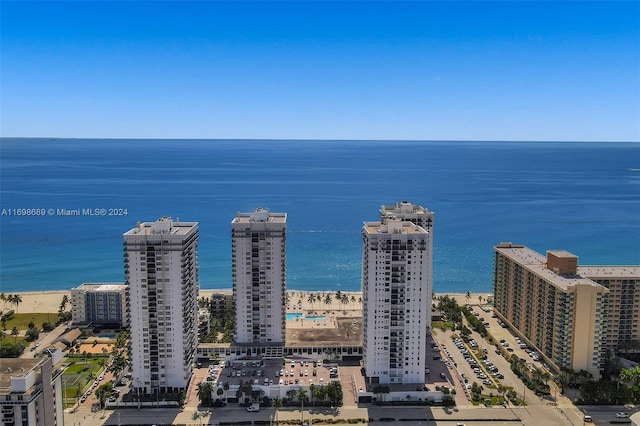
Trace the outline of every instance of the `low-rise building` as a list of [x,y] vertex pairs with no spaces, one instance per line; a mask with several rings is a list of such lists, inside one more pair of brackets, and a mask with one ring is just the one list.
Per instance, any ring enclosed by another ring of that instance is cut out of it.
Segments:
[[83,283],[83,284],[71,290],[72,320],[74,324],[89,324],[101,326],[117,327],[118,328],[127,326],[126,303],[126,292],[127,286],[123,283]]

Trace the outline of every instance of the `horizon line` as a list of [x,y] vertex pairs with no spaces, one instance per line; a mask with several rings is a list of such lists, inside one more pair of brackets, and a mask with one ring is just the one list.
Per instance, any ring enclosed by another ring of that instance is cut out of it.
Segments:
[[0,136],[0,139],[28,139],[69,140],[136,140],[143,141],[150,140],[173,141],[288,141],[311,142],[401,142],[454,142],[477,143],[491,142],[504,143],[608,143],[640,143],[640,140],[553,140],[549,139],[539,140],[531,140],[519,139],[515,140],[503,139],[395,139],[354,139],[328,138],[324,139],[310,138],[193,138],[187,137],[183,138],[143,137],[69,137],[47,136]]

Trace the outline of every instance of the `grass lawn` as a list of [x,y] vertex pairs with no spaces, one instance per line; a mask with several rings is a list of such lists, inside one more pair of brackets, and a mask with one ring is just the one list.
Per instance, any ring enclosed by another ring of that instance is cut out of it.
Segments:
[[58,320],[60,316],[56,313],[18,313],[13,315],[10,319],[6,321],[5,325],[8,332],[14,328],[12,327],[16,327],[20,330],[27,330],[29,322],[33,322],[37,328],[41,330],[43,323],[49,321],[55,324]]
[[[2,338],[2,343],[9,343],[11,344],[18,343],[26,340],[24,336],[15,336],[11,335],[11,330],[8,329],[5,333],[3,340]],[[24,342],[28,345],[30,343],[28,342]]]
[[452,323],[447,321],[443,322],[444,321],[433,321],[432,326],[433,329],[439,329],[443,331],[445,331],[452,328]]
[[[100,362],[109,360],[107,356],[90,356],[85,359],[81,356],[72,356],[67,358],[68,363],[70,364],[63,374],[62,379],[65,393],[64,398],[75,398],[78,391],[78,385],[80,385],[80,390],[79,397],[83,394],[88,386],[99,376],[102,369]],[[94,378],[88,381],[88,379],[92,373]]]

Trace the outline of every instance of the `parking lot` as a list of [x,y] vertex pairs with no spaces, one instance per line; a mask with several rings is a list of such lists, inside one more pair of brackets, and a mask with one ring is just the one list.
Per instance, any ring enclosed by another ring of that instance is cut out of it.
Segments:
[[328,382],[333,378],[338,378],[337,367],[323,364],[317,361],[306,359],[287,359],[283,361],[279,359],[267,359],[263,360],[253,359],[247,359],[226,362],[218,368],[209,370],[206,379],[210,381],[237,385],[248,382],[254,385],[268,386],[273,385],[321,385]]
[[472,332],[467,343],[459,338],[457,332],[434,330],[434,336],[442,348],[441,356],[451,364],[450,379],[455,386],[457,392],[467,393],[474,382],[484,388],[483,394],[500,394],[500,386],[513,389],[517,393],[519,398],[525,398],[528,403],[539,404],[543,402],[531,392],[527,390],[523,382],[511,371],[510,364],[505,357],[513,353],[522,358],[535,367],[543,368],[542,362],[534,360],[535,354],[507,329],[500,326],[497,318],[493,316],[489,307],[484,310],[477,306],[472,306],[471,310],[482,320],[489,333],[496,342],[498,346],[493,346],[476,332]]

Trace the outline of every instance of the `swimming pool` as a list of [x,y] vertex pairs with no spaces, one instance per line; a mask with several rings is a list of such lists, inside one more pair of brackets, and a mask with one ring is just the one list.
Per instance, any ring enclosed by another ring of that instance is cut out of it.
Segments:
[[294,319],[302,317],[304,315],[301,313],[286,313],[286,320],[294,320]]
[[305,319],[309,320],[322,321],[326,320],[326,316],[306,316]]
[[103,333],[98,335],[99,338],[109,338],[114,339],[116,338],[116,334],[108,333]]

